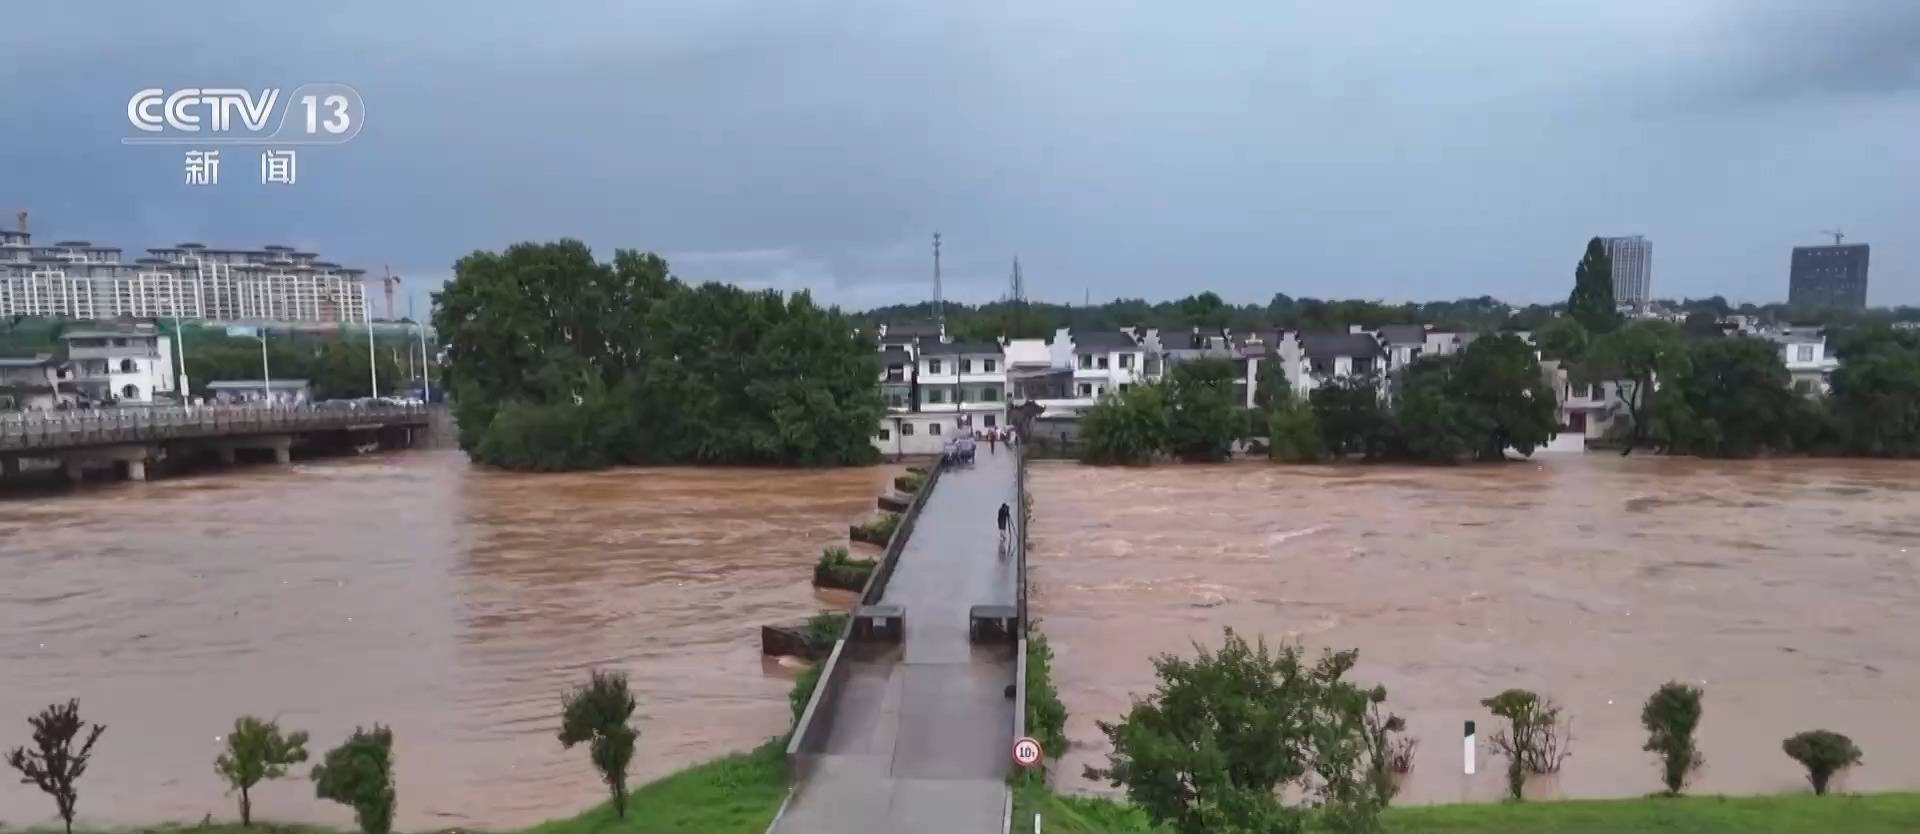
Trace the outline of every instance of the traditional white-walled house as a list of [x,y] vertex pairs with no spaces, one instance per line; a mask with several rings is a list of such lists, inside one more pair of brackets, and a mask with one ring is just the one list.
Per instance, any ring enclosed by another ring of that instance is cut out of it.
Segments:
[[1117,331],[1083,331],[1069,334],[1075,388],[1073,392],[1076,398],[1095,400],[1110,393],[1118,393],[1146,381],[1144,367],[1145,349],[1128,333]]
[[83,398],[105,403],[142,404],[170,397],[176,393],[175,376],[171,338],[161,334],[149,323],[129,326],[106,326],[68,331],[62,335],[73,387]]
[[1354,377],[1371,378],[1378,387],[1385,378],[1385,352],[1376,336],[1353,325],[1347,332],[1301,332],[1298,337],[1302,348],[1300,383],[1295,389],[1296,396],[1304,398],[1320,385],[1333,380]]
[[1816,326],[1789,326],[1778,331],[1761,334],[1778,345],[1783,362],[1789,373],[1793,390],[1804,396],[1824,396],[1831,391],[1831,375],[1839,366],[1839,360],[1828,353],[1824,330]]

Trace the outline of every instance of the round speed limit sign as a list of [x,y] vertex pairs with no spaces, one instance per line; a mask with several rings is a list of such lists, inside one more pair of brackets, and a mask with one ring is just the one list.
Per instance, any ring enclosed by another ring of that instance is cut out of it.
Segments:
[[1030,737],[1022,737],[1014,741],[1012,748],[1013,761],[1021,767],[1030,767],[1039,763],[1042,757],[1042,749],[1038,741]]

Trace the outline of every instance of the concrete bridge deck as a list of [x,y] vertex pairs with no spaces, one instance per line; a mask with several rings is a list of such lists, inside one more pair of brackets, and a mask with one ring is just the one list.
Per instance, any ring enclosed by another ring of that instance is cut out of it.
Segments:
[[904,608],[904,637],[901,643],[846,643],[840,662],[849,664],[827,716],[825,739],[772,830],[776,834],[988,834],[1002,831],[1015,707],[1004,691],[1015,677],[1015,650],[1008,644],[976,645],[969,641],[970,607],[984,604],[1013,605],[1016,596],[1017,564],[997,553],[996,513],[1002,502],[1013,506],[1017,524],[1017,456],[1005,448],[993,453],[982,443],[973,467],[946,470],[925,504],[880,602]]

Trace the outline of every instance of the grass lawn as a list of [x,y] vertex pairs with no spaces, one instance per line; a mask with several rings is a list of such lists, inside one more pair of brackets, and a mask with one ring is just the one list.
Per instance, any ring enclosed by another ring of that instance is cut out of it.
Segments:
[[[630,796],[626,819],[615,818],[611,805],[605,802],[574,817],[544,822],[514,834],[763,834],[786,796],[788,775],[784,757],[785,739],[774,739],[752,752],[734,754],[692,766],[635,789]],[[178,824],[130,829],[112,834],[343,834],[338,830],[317,826],[287,825],[257,821],[252,829],[226,822],[207,826]],[[21,834],[61,834],[61,828],[29,829]],[[343,816],[351,814],[342,806]]]
[[754,751],[726,756],[679,771],[632,791],[625,820],[616,818],[610,804],[602,804],[575,817],[546,822],[525,830],[519,834],[763,834],[785,798],[788,785],[784,738],[770,741]]
[[[1743,797],[1700,797],[1512,803],[1483,803],[1396,807],[1382,815],[1382,824],[1388,834],[1491,834],[1511,832],[1530,834],[1833,834],[1903,834],[1920,831],[1920,793],[1889,793],[1816,797],[1809,794]],[[1041,812],[1044,834],[1163,834],[1164,830],[1150,827],[1144,815],[1126,803],[1108,799],[1056,795],[1042,787],[1019,786],[1015,792],[1014,832],[1031,832],[1033,812]]]

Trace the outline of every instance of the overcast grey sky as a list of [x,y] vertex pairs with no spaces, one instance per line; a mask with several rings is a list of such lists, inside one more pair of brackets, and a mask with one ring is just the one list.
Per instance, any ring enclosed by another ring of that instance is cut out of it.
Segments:
[[[922,300],[930,293],[929,233],[943,232],[948,297],[981,301],[1001,294],[1016,254],[1034,298],[1175,297],[1209,287],[1240,303],[1288,295],[1402,300],[1491,294],[1518,302],[1563,299],[1587,236],[1643,233],[1654,241],[1654,295],[1784,300],[1790,246],[1821,242],[1828,227],[1873,245],[1871,304],[1920,303],[1920,1],[1912,0],[1383,0],[1180,3],[1050,2],[404,2],[200,3],[12,2],[0,31],[0,207],[31,209],[38,238],[86,238],[137,249],[188,240],[238,247],[285,241],[376,272],[388,263],[417,289],[446,278],[457,256],[526,239],[583,238],[604,258],[617,246],[662,251],[683,277],[812,290],[818,298],[854,307]],[[313,80],[352,83],[368,102],[367,128],[348,146],[303,150],[296,187],[262,187],[249,149],[231,152],[219,188],[184,186],[179,147],[125,147],[127,98],[140,87],[294,87]]]

